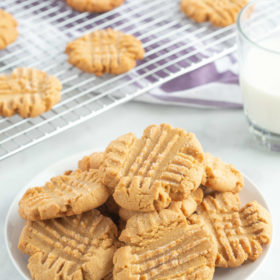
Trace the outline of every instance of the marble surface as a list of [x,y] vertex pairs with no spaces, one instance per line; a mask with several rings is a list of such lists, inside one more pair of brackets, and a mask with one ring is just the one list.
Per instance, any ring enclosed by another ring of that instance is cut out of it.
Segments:
[[280,262],[280,207],[279,203],[280,191],[279,181],[280,167],[280,153],[269,152],[256,147],[249,136],[245,119],[241,110],[216,110],[194,109],[172,106],[152,105],[132,102],[116,108],[48,140],[0,162],[0,228],[0,279],[9,280],[16,280],[21,278],[9,259],[4,242],[4,221],[9,207],[16,194],[26,183],[40,171],[59,160],[74,154],[91,149],[95,146],[106,145],[112,139],[127,132],[132,131],[139,135],[143,128],[150,124],[166,122],[195,133],[203,145],[204,149],[220,157],[224,160],[232,163],[250,178],[257,183],[271,207],[274,224],[274,235],[272,249],[265,263],[253,278],[254,280],[271,279],[279,279],[278,267]]

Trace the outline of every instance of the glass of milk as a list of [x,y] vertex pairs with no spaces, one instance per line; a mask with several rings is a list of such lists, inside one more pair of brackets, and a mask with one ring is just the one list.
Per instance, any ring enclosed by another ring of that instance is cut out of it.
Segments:
[[280,151],[280,0],[258,0],[256,1],[250,1],[248,5],[242,10],[237,21],[238,37],[238,50],[240,66],[240,84],[242,91],[245,114],[248,120],[251,133],[258,142],[272,150]]

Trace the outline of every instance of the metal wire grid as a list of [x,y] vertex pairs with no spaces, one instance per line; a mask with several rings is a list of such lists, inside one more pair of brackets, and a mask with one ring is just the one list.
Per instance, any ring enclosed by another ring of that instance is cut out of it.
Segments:
[[[18,20],[20,36],[16,42],[0,53],[0,73],[8,72],[17,67],[36,67],[56,76],[60,79],[63,85],[62,100],[50,111],[34,119],[23,119],[18,116],[14,116],[10,118],[0,118],[0,160],[33,145],[95,116],[117,105],[125,102],[163,83],[200,67],[234,51],[235,47],[235,39],[234,26],[221,29],[215,29],[206,24],[195,24],[186,17],[180,10],[179,0],[127,0],[125,4],[117,9],[97,16],[92,14],[75,12],[66,6],[65,2],[60,0],[55,1],[49,0],[44,1],[34,0],[5,0],[0,6],[12,14]],[[93,75],[84,73],[67,63],[67,57],[64,53],[66,43],[80,36],[86,32],[111,27],[134,35],[142,41],[146,51],[145,59],[134,69],[126,74],[118,76],[106,76],[99,78]]]

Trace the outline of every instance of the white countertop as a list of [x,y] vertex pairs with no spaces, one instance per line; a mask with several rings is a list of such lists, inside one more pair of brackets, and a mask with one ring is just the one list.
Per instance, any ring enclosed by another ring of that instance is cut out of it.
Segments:
[[180,127],[195,133],[203,145],[204,150],[212,153],[233,164],[251,179],[258,184],[272,210],[274,226],[274,237],[272,249],[265,263],[253,279],[257,280],[270,279],[279,279],[280,249],[280,186],[279,180],[280,172],[280,154],[270,152],[259,149],[252,142],[248,133],[245,119],[241,110],[208,110],[184,108],[184,107],[153,105],[132,102],[116,108],[48,140],[0,162],[0,223],[1,227],[0,236],[0,280],[16,280],[21,278],[9,259],[4,242],[4,221],[9,207],[16,194],[27,182],[39,172],[56,162],[73,154],[92,149],[96,146],[105,145],[111,140],[122,134],[132,131],[138,134],[149,124],[166,122],[176,127]]

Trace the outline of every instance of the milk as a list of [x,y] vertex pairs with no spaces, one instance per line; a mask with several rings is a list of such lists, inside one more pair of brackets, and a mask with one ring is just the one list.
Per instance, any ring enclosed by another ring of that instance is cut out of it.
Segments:
[[253,48],[249,51],[244,60],[240,71],[240,83],[243,95],[244,106],[250,120],[252,121],[260,127],[273,133],[280,134],[280,40],[271,39],[262,42],[262,46],[274,50],[278,50],[279,54],[266,51],[259,48]]

